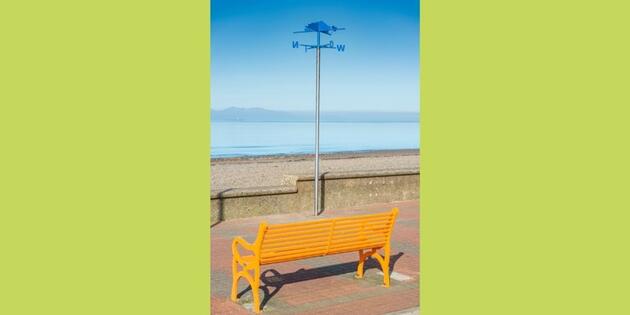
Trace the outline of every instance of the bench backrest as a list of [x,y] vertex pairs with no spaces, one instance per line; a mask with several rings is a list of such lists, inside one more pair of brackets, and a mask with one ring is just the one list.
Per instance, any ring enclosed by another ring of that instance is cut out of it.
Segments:
[[375,214],[343,217],[285,224],[266,225],[264,222],[260,227],[257,242],[259,247],[260,259],[260,264],[267,264],[332,254],[357,251],[363,249],[372,249],[381,248],[390,242],[391,231],[399,209],[395,208],[391,211]]

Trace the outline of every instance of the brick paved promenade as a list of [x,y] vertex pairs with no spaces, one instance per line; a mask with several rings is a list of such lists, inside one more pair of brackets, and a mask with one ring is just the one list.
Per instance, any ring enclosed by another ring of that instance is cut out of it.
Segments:
[[[418,200],[376,204],[348,209],[327,211],[319,217],[321,218],[386,211],[398,206],[400,212],[394,227],[392,237],[391,264],[393,269],[390,288],[382,288],[382,275],[378,262],[371,258],[365,263],[365,275],[363,279],[354,279],[358,258],[358,253],[349,253],[261,266],[261,297],[263,314],[386,314],[412,310],[419,306],[419,215]],[[231,281],[231,244],[233,237],[241,235],[248,241],[254,241],[259,224],[263,219],[272,224],[314,219],[307,213],[248,218],[222,222],[211,228],[211,273],[211,306],[212,314],[252,314],[252,294],[245,278],[239,281],[239,303],[230,302],[229,296]]]

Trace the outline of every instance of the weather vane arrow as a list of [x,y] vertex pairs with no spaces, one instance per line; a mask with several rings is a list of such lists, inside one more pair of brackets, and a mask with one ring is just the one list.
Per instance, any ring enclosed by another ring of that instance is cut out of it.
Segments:
[[320,124],[320,58],[322,48],[327,48],[332,49],[336,48],[339,53],[345,51],[345,44],[337,44],[336,46],[332,40],[322,46],[321,41],[321,34],[332,35],[335,31],[345,30],[345,28],[340,28],[335,26],[331,26],[322,21],[318,21],[306,25],[303,31],[297,31],[293,33],[306,33],[317,32],[317,45],[301,44],[297,41],[293,41],[292,44],[293,48],[305,47],[305,53],[310,49],[316,49],[316,97],[315,120],[315,161],[314,184],[314,214],[316,217],[319,213],[319,182],[320,178],[319,165],[319,138],[320,134],[319,130]]

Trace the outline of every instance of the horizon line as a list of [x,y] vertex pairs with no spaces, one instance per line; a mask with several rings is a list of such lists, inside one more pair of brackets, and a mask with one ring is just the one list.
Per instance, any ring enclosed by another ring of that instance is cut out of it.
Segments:
[[[274,111],[278,112],[279,111],[306,112],[310,112],[310,110],[302,110],[280,109],[270,109],[262,107],[248,107],[228,106],[230,107],[218,108],[211,108],[211,110],[216,110],[239,109],[260,109],[270,111]],[[397,111],[375,110],[322,110],[322,112],[362,112],[383,113],[383,112],[390,113],[420,113],[420,111]]]

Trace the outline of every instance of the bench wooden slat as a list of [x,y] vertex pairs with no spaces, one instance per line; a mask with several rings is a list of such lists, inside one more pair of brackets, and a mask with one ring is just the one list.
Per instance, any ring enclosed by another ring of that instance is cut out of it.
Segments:
[[[340,254],[357,251],[360,250],[364,250],[367,248],[362,246],[361,247],[345,248],[340,249],[336,250],[329,251],[327,255],[331,255]],[[373,246],[367,246],[371,249],[381,249],[385,247],[386,246],[380,245],[375,245]]]
[[320,236],[316,238],[314,237],[303,236],[299,238],[283,239],[275,239],[266,243],[262,245],[261,250],[265,251],[264,250],[280,246],[284,246],[292,244],[302,244],[302,246],[308,246],[310,243],[323,242],[327,240],[326,238],[327,234],[320,234]]
[[335,238],[333,238],[330,243],[330,247],[334,247],[339,245],[340,244],[344,244],[362,241],[373,239],[380,239],[385,240],[387,239],[387,235],[374,235],[370,236],[366,235],[364,236],[344,235],[346,236],[342,236]]
[[268,253],[266,257],[261,254],[261,261],[273,260],[277,258],[285,258],[289,257],[295,260],[295,258],[305,256],[311,255],[320,256],[326,254],[327,246],[325,245],[320,247],[314,248],[303,248],[295,250],[279,252]]
[[308,228],[322,226],[328,226],[332,224],[333,220],[331,219],[324,219],[326,220],[321,220],[302,222],[298,225],[294,224],[281,224],[269,225],[267,228],[269,232],[277,232],[297,230],[304,228]]
[[[273,259],[269,259],[261,261],[261,265],[265,265],[279,263],[291,261],[295,261],[297,259],[294,257],[289,256],[287,257],[274,257]],[[298,259],[304,259],[318,257],[325,256],[319,253],[315,253],[313,254],[304,254],[303,256],[299,256],[300,258]]]
[[329,223],[333,221],[333,219],[332,218],[328,218],[326,219],[321,219],[306,221],[295,222],[289,223],[282,223],[270,225],[268,225],[268,228],[274,228],[279,229],[305,225],[322,224]]
[[331,220],[321,221],[311,221],[314,223],[308,225],[304,224],[297,226],[283,227],[285,226],[272,225],[268,226],[265,236],[268,237],[276,235],[284,235],[285,233],[300,232],[310,230],[314,230],[330,228],[334,222],[335,226],[341,227],[344,226],[348,226],[364,224],[382,224],[391,220],[390,216],[379,216],[375,217],[353,220],[339,220],[335,221]]
[[376,220],[374,219],[367,221],[337,222],[335,225],[336,229],[341,229],[349,227],[358,226],[364,226],[377,225],[381,226],[382,225],[388,224],[390,223],[389,219],[385,218],[383,218]]
[[386,242],[387,238],[386,236],[382,236],[380,237],[376,236],[374,237],[370,237],[356,238],[358,237],[342,239],[335,240],[335,242],[329,246],[329,248],[333,248],[342,247],[347,245],[360,244],[366,242]]
[[340,231],[336,232],[331,235],[331,239],[336,239],[350,237],[352,236],[357,237],[364,237],[370,235],[387,235],[388,231],[386,228],[381,228],[377,229],[369,229],[349,231]]
[[265,234],[263,242],[267,242],[272,241],[278,239],[290,239],[297,236],[310,235],[315,235],[325,233],[323,234],[330,232],[331,227],[329,226],[325,228],[309,229],[301,230],[286,232],[278,233],[272,234],[274,233]]
[[377,221],[373,222],[358,222],[350,224],[336,224],[334,230],[338,230],[336,231],[342,230],[358,228],[365,227],[390,227],[388,226],[392,224],[388,221]]
[[383,224],[383,223],[379,224],[372,224],[368,225],[366,224],[362,224],[351,226],[334,227],[333,233],[352,232],[357,232],[363,230],[367,231],[371,230],[380,229],[389,229],[391,228],[391,224],[387,223]]
[[327,251],[327,246],[326,245],[318,247],[306,249],[304,248],[297,249],[278,252],[269,253],[266,255],[261,255],[261,260],[263,261],[277,258],[288,257],[300,257],[304,255],[312,255],[310,254],[319,255],[325,255]]
[[389,221],[392,218],[388,217],[381,216],[381,217],[366,218],[362,219],[352,220],[344,220],[336,221],[336,225],[342,226],[343,225],[353,224],[360,223],[381,222]]
[[378,247],[382,247],[385,243],[387,239],[381,239],[379,240],[370,240],[350,242],[343,244],[337,244],[336,246],[329,248],[329,251],[337,251],[343,249],[347,249],[347,251],[355,251],[355,249],[366,249]]
[[[284,250],[288,248],[298,248],[318,246],[328,246],[328,240],[315,240],[317,241],[312,241],[308,243],[293,243],[295,242],[287,243],[280,243],[276,245],[267,247],[263,247],[261,250],[261,254],[264,255],[268,252],[274,252]],[[304,245],[309,245],[307,246]]]
[[376,216],[374,217],[368,217],[364,218],[354,219],[351,220],[346,218],[342,219],[336,220],[335,221],[336,224],[341,225],[353,223],[366,222],[378,222],[391,219],[391,217],[389,216]]
[[338,222],[346,220],[358,220],[366,218],[375,217],[390,217],[392,213],[386,212],[384,213],[370,214],[345,217],[331,218],[308,221],[289,223],[285,223],[270,225],[268,225],[268,228],[273,229],[279,229],[296,226],[309,225],[324,223],[328,223],[334,221]]
[[334,233],[331,235],[331,239],[334,240],[342,238],[345,238],[353,236],[358,237],[363,237],[369,235],[387,235],[388,231],[387,229],[383,228],[379,229],[370,229],[351,231],[342,231]]
[[386,241],[387,239],[387,235],[372,235],[366,236],[368,235],[364,236],[356,237],[352,236],[348,236],[341,238],[337,238],[332,240],[330,245],[329,246],[330,248],[342,246],[350,244],[359,243],[367,241]]

